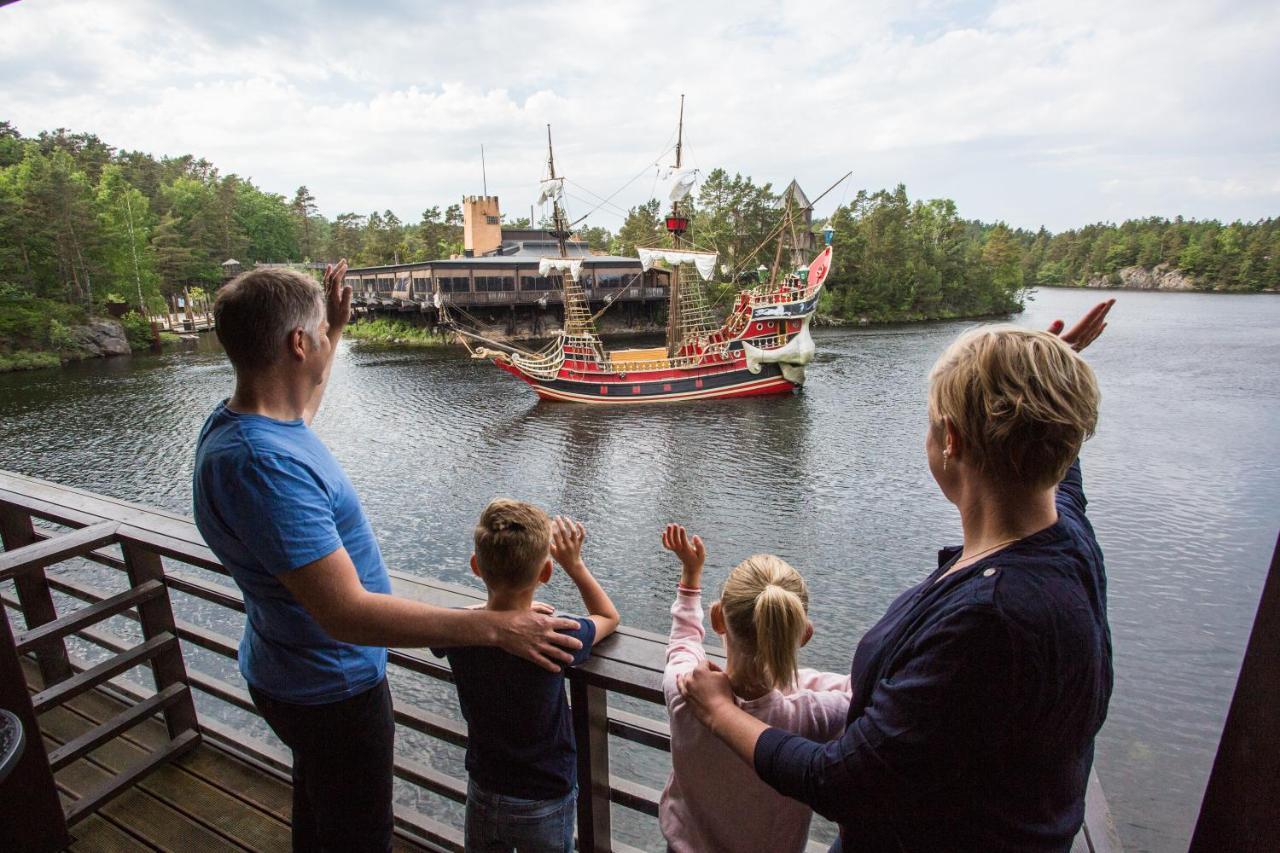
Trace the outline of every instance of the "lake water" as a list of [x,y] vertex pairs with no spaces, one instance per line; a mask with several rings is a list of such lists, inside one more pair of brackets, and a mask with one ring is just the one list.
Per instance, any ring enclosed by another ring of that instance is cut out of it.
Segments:
[[[450,351],[378,350],[343,345],[316,428],[351,474],[393,569],[470,584],[470,526],[493,495],[517,496],[583,519],[589,528],[586,557],[630,625],[664,632],[678,566],[658,545],[660,528],[680,520],[709,542],[708,586],[717,586],[732,565],[752,553],[771,550],[799,567],[809,582],[817,634],[803,654],[804,664],[846,672],[855,642],[899,592],[932,570],[937,547],[959,541],[958,515],[932,482],[924,459],[925,377],[934,359],[967,322],[815,332],[819,355],[802,394],[778,398],[630,408],[538,403],[525,386],[487,364]],[[1097,750],[1097,770],[1129,850],[1184,850],[1200,803],[1280,521],[1280,296],[1120,293],[1108,330],[1088,353],[1104,389],[1100,428],[1082,455],[1090,512],[1107,558],[1117,687]],[[0,375],[0,467],[188,514],[194,439],[208,411],[231,391],[231,371],[210,339],[194,352],[85,363],[58,370]],[[1100,297],[1096,292],[1041,289],[1014,322],[1035,327],[1077,316]],[[572,588],[557,577],[545,598],[572,606]],[[653,844],[652,832],[637,831],[635,843]]]

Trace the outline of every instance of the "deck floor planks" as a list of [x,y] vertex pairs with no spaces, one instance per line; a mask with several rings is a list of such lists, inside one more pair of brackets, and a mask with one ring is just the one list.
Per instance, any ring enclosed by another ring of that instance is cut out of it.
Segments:
[[158,849],[127,834],[106,818],[97,813],[86,818],[70,829],[73,841],[68,849],[77,853],[135,853],[135,851],[152,851]]
[[[217,749],[200,747],[180,757],[173,763],[196,777],[281,822],[287,826],[291,818],[292,790],[289,784]],[[77,712],[100,723],[127,706],[101,693],[91,692],[75,699],[70,704]],[[123,738],[148,750],[157,749],[168,741],[167,731],[159,720],[153,718],[125,732]]]
[[[290,847],[288,824],[246,804],[172,763],[160,766],[139,781],[136,788],[187,816],[192,823],[220,836],[230,845],[256,850],[286,850]],[[92,751],[87,758],[108,775],[120,774],[149,755],[149,750],[118,736]],[[55,740],[66,742],[98,722],[83,716],[68,708],[51,709],[40,720],[42,731]]]
[[[242,850],[288,850],[291,845],[289,821],[292,809],[292,790],[289,783],[205,742],[175,761],[156,769],[134,786],[70,829],[73,851],[128,851],[201,849],[201,853]],[[57,773],[64,805],[91,790],[141,756],[168,742],[167,731],[159,718],[152,718],[130,729]],[[106,721],[128,705],[95,689],[41,715],[41,729],[49,751],[94,725]],[[398,836],[392,840],[396,853],[415,853],[428,849]],[[33,664],[24,661],[29,687],[38,691],[41,679]]]

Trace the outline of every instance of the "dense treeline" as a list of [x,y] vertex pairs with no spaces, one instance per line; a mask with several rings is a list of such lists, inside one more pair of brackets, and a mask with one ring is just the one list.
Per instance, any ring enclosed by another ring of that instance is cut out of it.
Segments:
[[[222,262],[233,258],[241,263],[319,261],[348,257],[355,266],[420,261],[461,252],[461,206],[429,207],[415,224],[403,222],[393,212],[343,213],[331,220],[319,214],[314,196],[304,185],[288,197],[260,189],[248,178],[222,173],[209,161],[190,156],[156,158],[144,152],[118,150],[91,134],[60,130],[25,139],[8,122],[0,122],[0,300],[12,307],[16,300],[41,300],[91,313],[107,301],[157,307],[166,296],[194,287],[210,289],[224,280]],[[1252,223],[1153,219],[1094,225],[1057,234],[963,221],[951,200],[910,201],[901,185],[891,191],[861,192],[831,217],[838,259],[823,310],[837,316],[892,320],[1001,313],[1016,309],[1027,286],[1123,283],[1122,271],[1134,268],[1181,271],[1196,288],[1226,290],[1280,289],[1280,219]],[[717,169],[705,175],[698,194],[687,203],[693,223],[690,235],[697,245],[718,250],[727,268],[742,275],[773,261],[773,248],[756,249],[777,231],[780,198],[770,185]],[[603,228],[586,228],[580,233],[593,249],[631,256],[637,246],[666,242],[661,205],[655,200],[631,209],[616,235]],[[59,309],[65,325],[81,315]]]

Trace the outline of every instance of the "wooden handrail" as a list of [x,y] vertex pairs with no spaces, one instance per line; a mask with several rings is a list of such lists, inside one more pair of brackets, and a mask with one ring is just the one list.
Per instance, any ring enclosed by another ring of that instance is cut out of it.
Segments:
[[[238,588],[189,571],[160,566],[160,558],[223,576],[228,574],[204,543],[190,518],[20,475],[0,471],[0,518],[49,521],[81,530],[49,537],[33,527],[20,550],[40,557],[70,553],[130,573],[133,592],[115,596],[66,575],[48,579],[40,572],[44,595],[54,590],[90,604],[83,615],[51,619],[21,635],[22,649],[72,633],[111,652],[116,658],[94,667],[69,658],[75,674],[35,697],[41,707],[69,693],[106,683],[138,702],[173,710],[192,689],[249,713],[256,713],[247,691],[202,671],[187,670],[178,688],[170,677],[157,693],[121,679],[120,672],[173,646],[195,646],[233,661],[238,656],[238,641],[215,630],[170,616],[167,626],[136,645],[94,624],[94,614],[119,615],[146,623],[141,606],[136,616],[125,601],[155,603],[155,585],[162,582],[166,593],[160,600],[168,608],[168,591],[177,591],[233,613],[245,611]],[[579,750],[579,845],[581,850],[628,850],[612,838],[610,803],[650,817],[657,814],[659,791],[610,773],[609,735],[660,751],[670,751],[670,731],[666,721],[610,707],[609,692],[661,706],[666,637],[624,626],[597,646],[587,662],[569,672],[571,708]],[[397,724],[455,746],[466,746],[466,725],[398,699],[393,705]],[[480,600],[475,589],[392,572],[394,593],[443,606],[459,607]],[[397,756],[396,777],[458,802],[465,799],[465,781],[417,760]],[[266,745],[234,737],[223,722],[192,718],[199,731],[280,774],[285,771],[281,754]],[[398,806],[396,823],[447,849],[460,849],[460,834],[427,815],[413,815]],[[453,681],[448,665],[423,650],[391,649],[390,664],[434,680]],[[1095,778],[1091,783],[1087,817],[1097,826],[1108,826],[1109,814]],[[1090,837],[1082,830],[1084,849],[1099,851],[1119,849]],[[101,548],[106,540],[120,544],[124,560]],[[92,804],[76,803],[67,813],[80,818]],[[105,728],[88,734],[75,748],[107,735]],[[173,750],[189,748],[192,739],[173,737]],[[22,609],[24,602],[3,595],[4,605]],[[72,759],[65,747],[56,757],[60,765]],[[708,655],[723,662],[723,655],[713,646]],[[20,565],[21,559],[0,565]]]

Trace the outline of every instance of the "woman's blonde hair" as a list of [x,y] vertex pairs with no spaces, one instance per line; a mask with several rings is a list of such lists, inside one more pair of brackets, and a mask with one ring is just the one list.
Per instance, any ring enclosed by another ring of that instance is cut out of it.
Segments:
[[1095,433],[1100,396],[1094,372],[1082,358],[1056,335],[1007,325],[986,326],[962,334],[940,357],[930,373],[929,414],[932,429],[940,429],[944,417],[950,420],[962,438],[965,455],[983,472],[1000,481],[1017,481],[1038,489],[1058,483],[1079,452],[1083,441]]
[[769,685],[774,688],[785,689],[794,686],[797,668],[796,653],[803,641],[807,626],[808,591],[804,580],[794,568],[777,556],[761,554],[750,557],[735,567],[724,584],[720,602],[727,626],[735,640],[749,647]]

